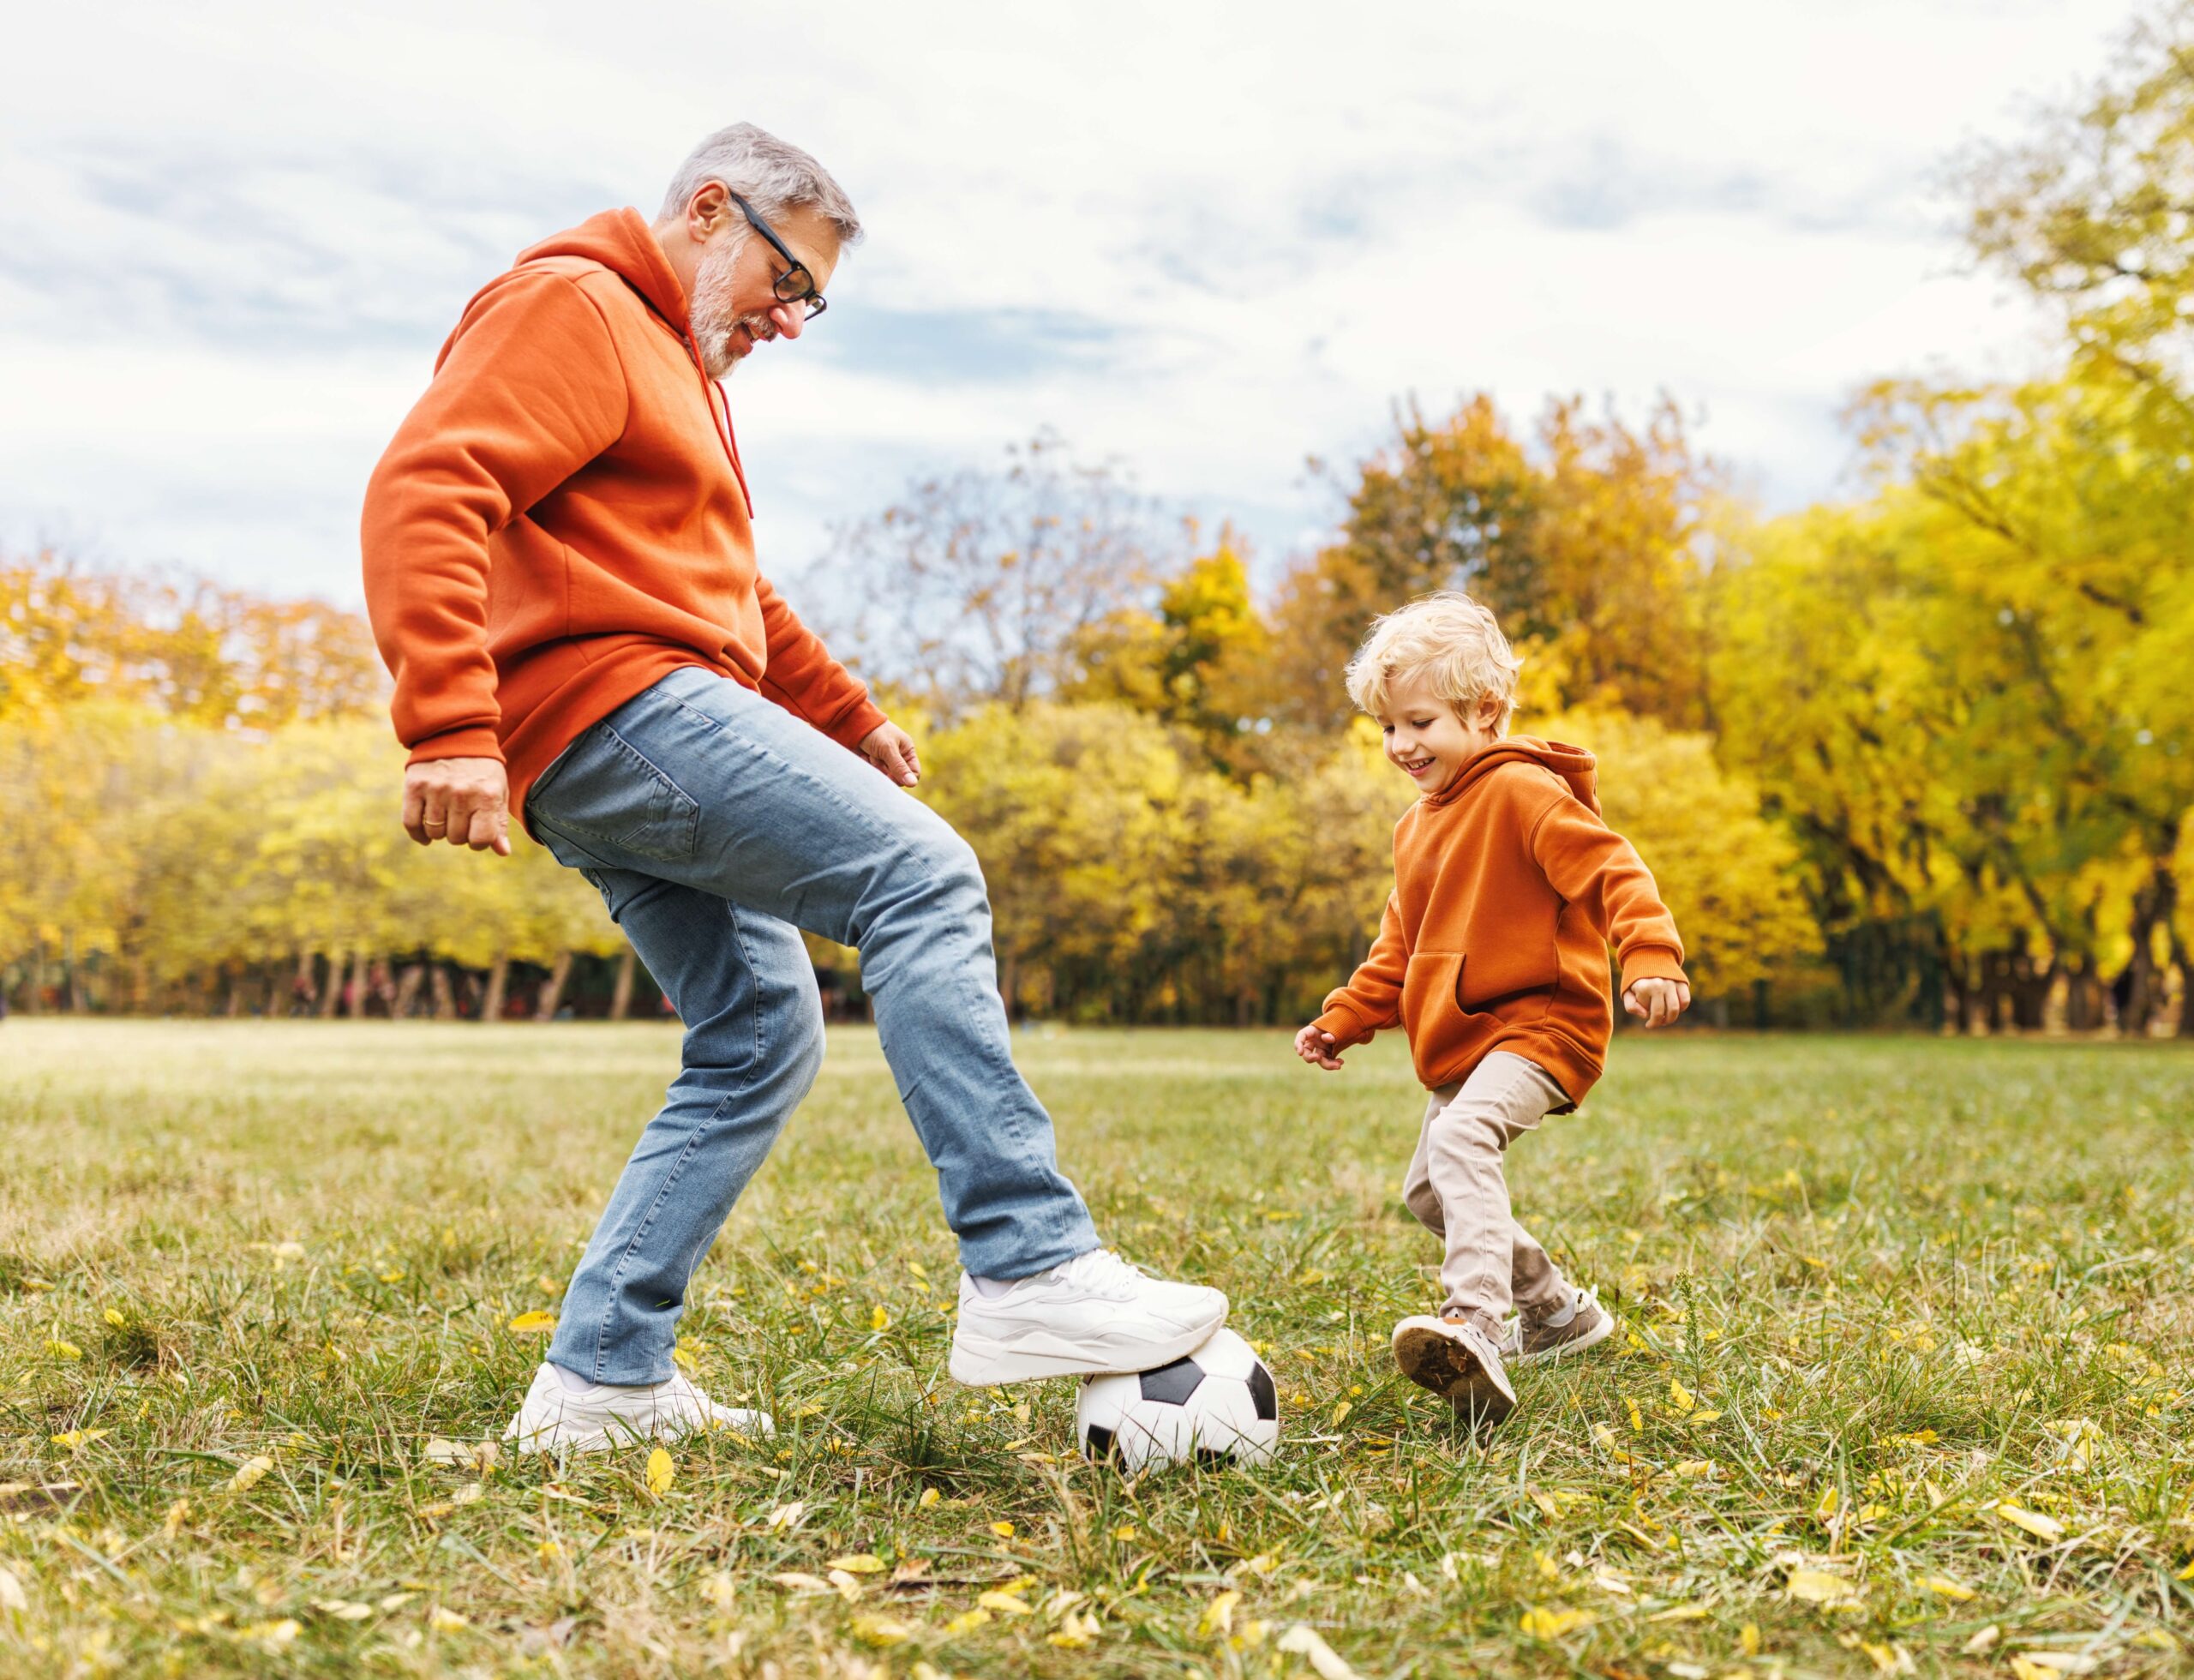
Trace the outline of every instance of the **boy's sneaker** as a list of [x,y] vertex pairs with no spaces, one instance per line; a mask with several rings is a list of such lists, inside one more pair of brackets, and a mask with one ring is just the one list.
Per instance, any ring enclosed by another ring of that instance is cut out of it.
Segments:
[[1612,1333],[1616,1322],[1611,1313],[1599,1305],[1594,1290],[1569,1286],[1570,1317],[1558,1326],[1522,1313],[1508,1323],[1500,1350],[1509,1362],[1520,1366],[1553,1362],[1598,1345]]
[[1147,1371],[1186,1356],[1226,1322],[1227,1298],[1217,1289],[1151,1278],[1108,1249],[1099,1249],[1015,1283],[998,1295],[986,1295],[962,1274],[949,1370],[954,1379],[968,1386],[986,1387],[1042,1377]]
[[1406,1377],[1448,1399],[1455,1408],[1483,1424],[1499,1424],[1514,1410],[1516,1401],[1496,1343],[1473,1323],[1421,1314],[1400,1321],[1393,1335],[1393,1348],[1397,1365]]
[[774,1422],[768,1413],[728,1407],[714,1402],[680,1371],[660,1384],[635,1387],[590,1383],[571,1388],[555,1367],[544,1361],[504,1436],[519,1453],[599,1450],[647,1441],[670,1441],[690,1433],[716,1430],[763,1436],[773,1434]]

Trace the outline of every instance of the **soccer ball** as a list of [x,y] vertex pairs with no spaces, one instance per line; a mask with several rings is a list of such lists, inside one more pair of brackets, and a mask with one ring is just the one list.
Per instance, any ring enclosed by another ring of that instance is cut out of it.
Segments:
[[1076,1406],[1076,1436],[1091,1458],[1115,1461],[1130,1473],[1193,1459],[1209,1463],[1268,1461],[1276,1451],[1280,1433],[1274,1381],[1245,1341],[1223,1327],[1184,1358],[1151,1371],[1085,1377]]

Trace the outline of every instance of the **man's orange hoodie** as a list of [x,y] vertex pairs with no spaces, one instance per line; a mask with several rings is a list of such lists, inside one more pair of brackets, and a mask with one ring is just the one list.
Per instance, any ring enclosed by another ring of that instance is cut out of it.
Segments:
[[516,814],[531,783],[579,733],[675,669],[703,667],[758,690],[850,748],[884,721],[861,683],[836,663],[758,573],[744,477],[722,390],[706,374],[691,340],[685,293],[647,224],[631,208],[604,213],[531,249],[474,297],[439,356],[432,384],[403,423],[369,481],[362,527],[367,602],[380,648],[396,680],[393,721],[413,761],[473,755],[506,759]]
[[1413,803],[1394,829],[1395,885],[1372,950],[1346,986],[1331,993],[1316,1024],[1345,1049],[1400,1023],[1408,1035],[1418,1077],[1430,1089],[1462,1079],[1490,1052],[1502,1049],[1539,1064],[1577,1104],[1600,1077],[1612,1028],[1607,945],[1617,947],[1623,988],[1647,976],[1682,981],[1682,951],[1674,921],[1635,849],[1601,820],[1590,753],[1519,735],[1504,739],[1469,761],[1448,786]]

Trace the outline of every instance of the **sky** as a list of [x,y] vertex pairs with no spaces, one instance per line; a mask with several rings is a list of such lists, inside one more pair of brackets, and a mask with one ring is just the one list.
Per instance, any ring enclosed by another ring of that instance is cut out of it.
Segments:
[[1945,172],[1962,148],[2026,133],[2037,101],[2063,101],[2099,76],[2130,12],[2115,0],[1394,0],[1376,8],[1223,0],[1083,3],[562,4],[105,3],[25,9],[9,26],[13,75],[0,111],[0,548],[51,543],[103,566],[177,566],[257,590],[357,602],[357,505],[366,478],[469,295],[534,240],[619,203],[654,214],[671,172],[699,138],[728,121],[753,120],[816,153],[853,196],[869,231],[830,286],[830,310],[800,343],[764,345],[731,383],[764,571],[824,596],[832,530],[881,509],[919,472],[1003,462],[1008,446],[1047,429],[1180,512],[1245,531],[1265,579],[1332,528],[1340,496],[1305,459],[1347,465],[1379,447],[1398,399],[1439,411],[1480,389],[1527,421],[1551,393],[1581,393],[1635,417],[1666,391],[1751,496],[1777,509],[1850,489],[1843,403],[1867,379],[1939,369],[1997,377],[2036,366],[2044,331],[2029,307],[1964,260]]

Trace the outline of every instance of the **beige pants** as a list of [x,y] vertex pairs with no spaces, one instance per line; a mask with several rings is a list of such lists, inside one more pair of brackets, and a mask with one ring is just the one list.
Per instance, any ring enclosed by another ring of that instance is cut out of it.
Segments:
[[1503,1155],[1511,1140],[1536,1127],[1546,1113],[1569,1104],[1559,1085],[1536,1064],[1508,1052],[1489,1053],[1464,1081],[1433,1090],[1402,1194],[1410,1210],[1446,1244],[1440,1279],[1445,1293],[1444,1313],[1468,1312],[1496,1328],[1514,1305],[1528,1311],[1556,1312],[1562,1305],[1563,1279],[1542,1246],[1514,1221],[1503,1173]]

